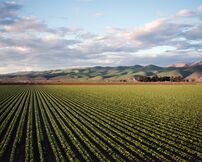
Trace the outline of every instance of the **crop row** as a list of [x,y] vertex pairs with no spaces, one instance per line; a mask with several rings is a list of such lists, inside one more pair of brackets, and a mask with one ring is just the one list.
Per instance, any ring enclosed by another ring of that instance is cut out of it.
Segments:
[[[132,97],[121,98],[132,102],[124,103],[121,99],[119,92],[112,88],[113,92],[102,89],[83,88],[73,87],[65,88],[65,86],[7,86],[7,91],[5,87],[0,87],[0,117],[0,161],[4,162],[11,161],[24,161],[28,162],[41,161],[114,161],[181,161],[202,160],[202,138],[199,124],[194,125],[194,127],[190,126],[191,121],[184,125],[182,119],[176,119],[176,124],[166,121],[167,115],[161,110],[159,120],[147,104],[147,98],[141,100],[141,96],[134,101],[132,101]],[[128,95],[133,93],[125,87],[121,91]],[[151,97],[151,106],[154,99],[158,98],[157,96]],[[146,107],[141,107],[143,102]],[[111,92],[105,95],[104,92]],[[190,112],[194,115],[196,113]]]

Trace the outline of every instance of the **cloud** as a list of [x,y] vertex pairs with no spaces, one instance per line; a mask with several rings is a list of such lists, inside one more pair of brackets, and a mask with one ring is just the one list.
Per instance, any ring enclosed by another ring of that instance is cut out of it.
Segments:
[[198,6],[197,10],[198,12],[202,12],[202,5]]
[[21,9],[22,6],[13,1],[7,1],[5,2],[0,2],[0,22],[3,23],[1,22],[5,23],[10,21],[10,23],[13,19],[13,21],[19,17],[16,14],[19,9]]
[[180,10],[177,14],[177,16],[186,17],[190,17],[195,15],[197,13],[186,9],[182,9],[184,10]]
[[189,31],[184,34],[186,38],[190,40],[194,40],[197,41],[197,40],[201,41],[202,39],[202,32],[201,34],[202,30],[202,29],[198,27],[196,29],[192,30]]
[[5,32],[19,32],[34,31],[41,32],[46,31],[48,30],[46,24],[43,24],[45,23],[39,21],[36,17],[22,17],[20,18],[16,21],[11,24],[8,24],[4,25],[2,31]]
[[106,26],[108,27],[105,27],[106,32],[110,33],[114,33],[123,32],[124,30],[124,29],[116,27],[110,26]]
[[149,28],[146,25],[142,30],[136,31],[135,31],[132,37],[132,38],[141,42],[145,47],[145,48],[159,45],[164,45],[169,44],[169,43],[171,40],[180,36],[183,34],[183,30],[190,27],[190,25],[184,24],[177,24],[170,22],[162,22],[157,25],[153,26]]
[[[194,61],[202,58],[202,24],[200,18],[200,5],[196,11],[182,10],[178,12],[173,16],[157,19],[148,23],[138,28],[121,28],[112,26],[108,26],[105,28],[103,33],[93,33],[80,28],[68,27],[51,28],[50,26],[36,17],[26,16],[19,16],[18,12],[22,7],[22,6],[13,1],[1,2],[0,5],[0,73],[3,73],[17,71],[21,71],[29,69],[34,70],[40,70],[80,66],[86,66],[107,65],[111,66],[122,65],[147,64],[155,63],[164,65],[179,61]],[[189,22],[194,18],[194,23]],[[159,48],[161,50],[154,51]]]
[[100,12],[97,12],[93,15],[96,17],[102,17],[104,14]]

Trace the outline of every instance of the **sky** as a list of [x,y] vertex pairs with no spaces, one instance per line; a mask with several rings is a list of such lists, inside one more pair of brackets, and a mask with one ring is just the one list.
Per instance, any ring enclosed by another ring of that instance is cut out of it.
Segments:
[[143,65],[154,64],[162,66],[180,62],[190,62],[202,60],[202,0],[178,0],[176,1],[164,0],[84,0],[24,0],[8,1],[0,0],[0,74],[16,72],[17,71],[36,71],[52,69],[79,67],[100,66],[117,66],[134,65],[138,64]]

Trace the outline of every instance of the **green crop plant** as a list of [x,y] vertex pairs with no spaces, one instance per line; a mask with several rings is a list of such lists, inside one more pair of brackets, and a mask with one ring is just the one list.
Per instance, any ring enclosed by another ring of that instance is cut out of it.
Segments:
[[163,161],[202,161],[202,84],[194,85],[74,85],[8,85],[0,86],[0,162],[17,161],[31,161],[35,162],[64,161],[146,161],[150,162]]

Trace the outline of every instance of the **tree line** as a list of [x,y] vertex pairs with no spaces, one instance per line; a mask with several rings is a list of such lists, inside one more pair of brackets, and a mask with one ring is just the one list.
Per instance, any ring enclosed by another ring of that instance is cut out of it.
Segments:
[[152,77],[146,76],[140,76],[136,78],[137,81],[144,82],[163,82],[167,81],[170,82],[168,81],[173,82],[180,82],[184,81],[182,77],[178,76],[174,77],[175,76],[168,77],[170,76],[157,77],[159,76],[150,76]]

